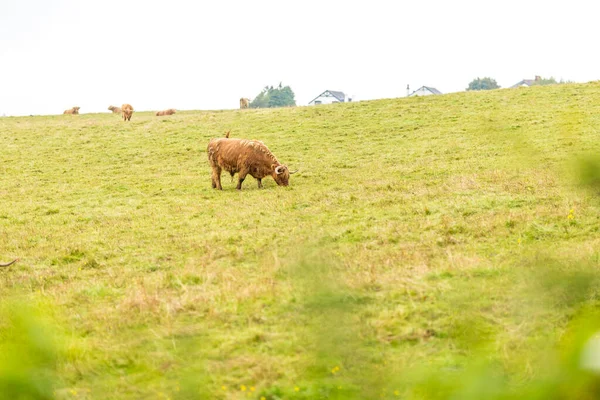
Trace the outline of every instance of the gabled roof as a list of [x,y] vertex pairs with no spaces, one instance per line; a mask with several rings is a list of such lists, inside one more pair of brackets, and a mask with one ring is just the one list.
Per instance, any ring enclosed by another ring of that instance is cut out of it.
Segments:
[[443,93],[441,92],[435,88],[432,87],[422,86],[426,89],[430,91],[435,94],[440,95]]
[[422,86],[411,93],[409,96],[423,89],[429,91],[434,94],[439,95],[444,94],[438,90],[437,89],[432,87]]
[[512,88],[516,88],[524,85],[528,86],[532,86],[535,81],[534,79],[524,79],[512,86],[510,87]]
[[536,74],[535,79],[524,79],[519,82],[511,87],[512,88],[516,88],[522,86],[531,86],[535,84],[535,82],[542,81],[542,80],[541,76],[537,75]]
[[309,102],[309,104],[311,103],[320,97],[328,93],[332,96],[336,98],[338,101],[343,102],[345,101],[345,94],[342,92],[338,91],[326,90],[315,98]]
[[334,91],[328,90],[328,92],[339,100],[339,101],[344,102],[345,100],[345,94],[342,92],[338,91]]

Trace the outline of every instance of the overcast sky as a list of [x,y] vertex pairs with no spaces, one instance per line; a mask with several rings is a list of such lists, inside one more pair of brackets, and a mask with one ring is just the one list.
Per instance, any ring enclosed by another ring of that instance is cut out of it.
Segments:
[[58,114],[72,106],[81,106],[81,112],[106,112],[109,105],[132,104],[136,110],[181,109],[226,109],[239,107],[239,97],[253,98],[265,85],[290,85],[296,95],[297,105],[305,105],[326,89],[342,91],[360,100],[405,96],[407,83],[413,90],[425,84],[446,93],[464,90],[475,77],[491,76],[503,87],[508,87],[522,79],[537,75],[581,82],[600,79],[598,4],[593,1],[563,1],[371,0],[356,1],[346,0],[247,0],[184,1],[180,0],[0,0],[0,115]]

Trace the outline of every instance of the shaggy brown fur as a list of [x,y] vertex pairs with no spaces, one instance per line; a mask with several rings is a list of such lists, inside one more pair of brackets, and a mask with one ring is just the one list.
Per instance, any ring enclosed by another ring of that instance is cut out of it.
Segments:
[[0,264],[0,267],[7,267],[13,264],[19,260],[17,259],[16,259],[11,262],[4,264]]
[[172,115],[176,113],[176,110],[174,109],[166,109],[168,110],[160,111],[156,112],[156,116],[159,116]]
[[133,111],[134,111],[133,107],[129,104],[123,104],[121,108],[124,121],[130,121],[132,116]]
[[74,107],[70,109],[64,111],[63,114],[71,114],[75,115],[80,113],[79,112],[80,107]]
[[122,112],[121,108],[114,106],[112,106],[112,105],[108,107],[108,110],[112,111],[112,113],[117,114],[121,114]]
[[245,109],[249,107],[250,100],[247,98],[240,98],[240,109]]
[[220,179],[222,170],[229,172],[233,178],[234,173],[238,173],[238,180],[237,189],[241,191],[242,183],[248,174],[257,179],[259,188],[262,188],[262,179],[267,176],[271,176],[279,186],[289,186],[289,175],[297,171],[290,172],[287,166],[280,163],[263,142],[253,140],[222,138],[216,138],[209,141],[207,151],[208,157],[212,170],[212,187],[222,191],[222,188]]

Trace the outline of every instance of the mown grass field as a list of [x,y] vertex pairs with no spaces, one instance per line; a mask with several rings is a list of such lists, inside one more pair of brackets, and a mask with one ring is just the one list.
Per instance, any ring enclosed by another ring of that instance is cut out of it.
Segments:
[[[579,158],[598,151],[600,83],[588,83],[308,107],[267,110],[186,111],[167,118],[137,111],[129,124],[110,114],[0,118],[0,262],[21,258],[17,264],[0,271],[0,397],[90,399],[206,399],[595,398],[596,376],[579,369],[580,346],[600,323],[595,310],[598,304],[600,247],[598,192],[581,184]],[[205,149],[209,139],[230,131],[232,137],[263,140],[282,163],[301,170],[284,189],[267,178],[261,191],[250,176],[239,193],[224,173],[222,192],[212,190]]]

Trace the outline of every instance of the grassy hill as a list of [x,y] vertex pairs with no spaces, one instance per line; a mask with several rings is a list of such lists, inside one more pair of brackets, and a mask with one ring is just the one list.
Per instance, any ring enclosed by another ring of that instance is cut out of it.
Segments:
[[[600,83],[591,83],[318,106],[266,110],[186,111],[167,118],[137,111],[129,124],[110,114],[0,118],[0,263],[19,257],[19,263],[0,271],[0,392],[15,399],[14,393],[31,393],[31,398],[333,399],[420,398],[595,398],[596,375],[581,370],[582,346],[600,324],[598,313],[600,243],[598,190],[584,184],[598,182],[595,159],[587,156],[598,151]],[[263,140],[282,163],[301,170],[284,189],[267,178],[261,191],[249,176],[241,193],[224,173],[222,193],[211,189],[206,147],[208,140],[230,131],[232,137]]]

